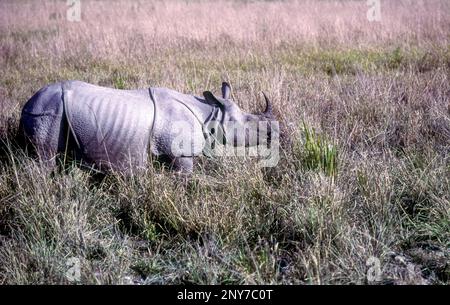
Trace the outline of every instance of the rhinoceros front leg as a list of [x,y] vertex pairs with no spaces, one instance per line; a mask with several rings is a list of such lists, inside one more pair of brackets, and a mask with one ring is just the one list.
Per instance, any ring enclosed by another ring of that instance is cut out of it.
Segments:
[[173,170],[183,173],[192,173],[193,169],[193,158],[191,157],[175,157],[172,161],[171,165]]

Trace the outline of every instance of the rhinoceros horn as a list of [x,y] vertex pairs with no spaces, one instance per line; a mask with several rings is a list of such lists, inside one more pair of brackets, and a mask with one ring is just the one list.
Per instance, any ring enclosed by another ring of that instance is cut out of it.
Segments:
[[264,96],[266,103],[266,109],[264,110],[264,114],[272,114],[272,106],[270,101],[264,92],[262,92]]

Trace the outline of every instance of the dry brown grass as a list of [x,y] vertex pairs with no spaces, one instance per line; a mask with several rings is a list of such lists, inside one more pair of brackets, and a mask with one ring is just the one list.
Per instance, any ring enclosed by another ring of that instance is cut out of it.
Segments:
[[[381,261],[381,283],[449,283],[450,106],[449,74],[450,68],[450,2],[443,0],[419,1],[381,1],[381,22],[368,23],[366,1],[167,1],[82,1],[82,21],[71,23],[65,19],[65,1],[1,1],[0,6],[0,138],[0,283],[69,283],[65,276],[67,257],[81,259],[83,283],[177,283],[367,283],[368,259],[373,256]],[[283,151],[281,163],[273,169],[261,170],[250,160],[201,160],[189,182],[173,176],[156,165],[141,177],[109,176],[100,184],[92,183],[89,174],[73,167],[62,173],[48,174],[13,144],[21,107],[34,92],[47,83],[63,79],[76,79],[119,88],[162,86],[197,94],[206,89],[217,89],[223,79],[232,83],[234,99],[247,111],[262,108],[261,89],[269,93],[292,141]],[[319,136],[337,149],[337,169],[334,176],[327,175],[328,164],[315,164],[313,160],[323,153],[315,149]],[[305,127],[317,131],[309,143],[305,137]]]
[[[48,41],[37,39],[31,41],[30,52],[47,54],[53,56],[72,54],[78,51],[91,51],[101,57],[114,56],[128,58],[138,56],[148,57],[150,51],[178,46],[182,47],[189,43],[201,45],[222,47],[227,49],[235,44],[243,44],[248,51],[260,47],[269,49],[286,46],[301,46],[306,44],[315,47],[346,47],[350,45],[354,48],[401,43],[406,44],[415,43],[425,46],[430,43],[446,46],[448,42],[449,10],[449,3],[441,0],[419,1],[382,1],[381,22],[368,22],[366,15],[368,7],[365,1],[287,1],[281,3],[274,1],[194,1],[190,2],[172,1],[82,1],[82,22],[67,23],[65,16],[65,4],[61,1],[29,1],[18,4],[14,1],[3,1],[1,5],[1,31],[20,31],[56,29],[60,32]],[[56,12],[57,18],[51,18]]]

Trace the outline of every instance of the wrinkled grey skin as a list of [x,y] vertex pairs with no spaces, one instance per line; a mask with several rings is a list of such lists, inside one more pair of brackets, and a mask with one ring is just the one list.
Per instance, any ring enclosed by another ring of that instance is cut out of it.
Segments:
[[[121,90],[102,87],[78,81],[67,81],[48,85],[37,92],[23,107],[20,123],[27,137],[35,148],[41,161],[51,165],[55,165],[57,155],[69,151],[74,151],[77,159],[87,166],[93,166],[101,171],[116,170],[122,171],[146,166],[149,151],[155,156],[161,157],[171,164],[176,171],[191,172],[193,168],[193,157],[202,154],[204,139],[201,123],[206,121],[213,113],[224,123],[231,122],[242,124],[252,121],[266,121],[273,120],[270,103],[266,97],[267,106],[264,113],[258,115],[245,113],[230,99],[230,86],[224,82],[222,86],[222,97],[215,97],[210,91],[205,91],[202,97],[184,94],[165,88],[150,88],[155,102],[153,103],[148,89],[136,90]],[[252,146],[257,144],[247,133],[225,130],[227,141],[236,146]],[[183,137],[200,145],[193,146],[191,152],[180,156],[173,153],[172,144],[174,139],[178,138]],[[175,125],[181,121],[189,127],[178,131]]]

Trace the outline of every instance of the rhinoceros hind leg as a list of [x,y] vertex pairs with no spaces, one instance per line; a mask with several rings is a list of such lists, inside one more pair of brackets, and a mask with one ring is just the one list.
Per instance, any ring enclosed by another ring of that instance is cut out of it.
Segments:
[[53,167],[56,165],[56,158],[59,152],[64,151],[65,143],[65,131],[63,109],[63,104],[61,98],[61,87],[59,83],[55,83],[45,87],[40,90],[30,98],[23,108],[20,123],[22,129],[38,158],[41,163]]
[[171,165],[173,170],[183,173],[192,173],[193,169],[193,158],[191,157],[175,157],[173,160]]
[[34,150],[35,154],[42,165],[50,167],[56,167],[58,154],[63,150],[64,142],[63,135],[61,131],[61,118],[53,119],[53,120],[48,117],[38,117],[28,118],[24,116],[27,121],[24,127],[26,133],[28,137],[29,142],[32,146],[32,150]]

